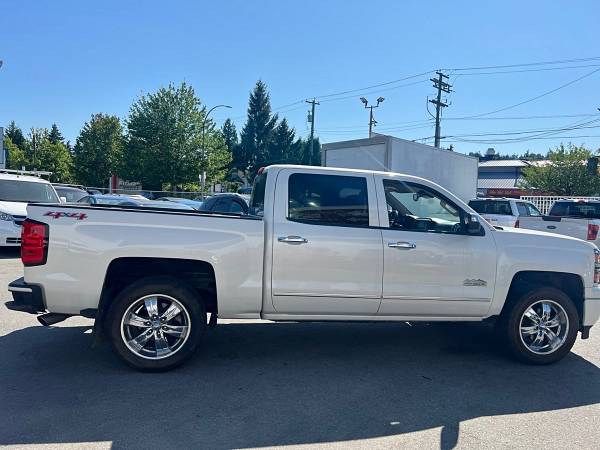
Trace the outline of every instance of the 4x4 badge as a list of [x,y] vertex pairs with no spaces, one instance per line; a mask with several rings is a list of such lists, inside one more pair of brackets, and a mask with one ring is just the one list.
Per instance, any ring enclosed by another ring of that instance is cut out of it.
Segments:
[[87,215],[83,213],[79,213],[59,212],[49,211],[44,214],[44,216],[46,216],[51,217],[55,219],[58,219],[62,217],[68,218],[72,218],[78,220],[83,220],[87,218]]

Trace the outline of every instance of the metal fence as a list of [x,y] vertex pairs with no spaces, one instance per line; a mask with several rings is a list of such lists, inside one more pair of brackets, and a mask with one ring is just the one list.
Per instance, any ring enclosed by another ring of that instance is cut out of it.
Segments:
[[600,200],[600,197],[588,197],[566,196],[520,196],[521,199],[532,203],[539,209],[542,214],[548,214],[551,207],[554,202],[560,200]]

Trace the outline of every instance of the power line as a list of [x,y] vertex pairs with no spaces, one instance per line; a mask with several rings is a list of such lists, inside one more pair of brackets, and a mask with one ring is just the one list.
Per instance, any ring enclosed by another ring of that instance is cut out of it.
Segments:
[[506,65],[482,66],[469,67],[455,68],[446,68],[440,70],[453,71],[481,70],[506,68],[521,67],[534,66],[541,65],[551,65],[571,63],[579,62],[596,61],[600,60],[600,55],[595,57],[591,57],[574,59],[558,60],[527,63],[512,64]]
[[534,101],[551,94],[569,86],[600,71],[600,67],[564,84],[558,87],[531,98],[512,105],[484,113],[474,115],[470,116],[466,116],[466,118],[476,118],[497,113],[511,109]]

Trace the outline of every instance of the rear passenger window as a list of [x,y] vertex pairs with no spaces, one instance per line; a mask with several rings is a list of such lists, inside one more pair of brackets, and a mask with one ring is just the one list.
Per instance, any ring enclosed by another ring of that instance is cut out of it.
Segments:
[[525,204],[523,203],[517,202],[516,204],[519,216],[528,216],[529,214]]
[[288,218],[294,221],[324,225],[350,226],[369,227],[369,213],[366,177],[308,174],[298,173],[289,176],[288,193]]

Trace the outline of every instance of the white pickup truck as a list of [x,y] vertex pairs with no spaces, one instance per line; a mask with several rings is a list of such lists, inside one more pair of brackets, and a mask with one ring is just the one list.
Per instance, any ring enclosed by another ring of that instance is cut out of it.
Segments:
[[392,173],[315,167],[274,165],[257,175],[248,216],[103,205],[30,204],[22,235],[22,259],[25,266],[24,278],[9,284],[14,300],[6,304],[10,309],[40,314],[40,322],[48,326],[75,314],[95,319],[95,332],[107,336],[117,354],[130,365],[141,370],[167,370],[182,363],[194,353],[207,326],[219,318],[287,321],[493,321],[513,354],[524,362],[546,364],[559,360],[569,352],[579,331],[584,339],[600,315],[600,255],[595,245],[572,238],[518,229],[495,229],[450,192],[424,179]]
[[588,200],[558,200],[552,206],[547,216],[532,217],[525,217],[519,220],[522,228],[542,231],[569,236],[584,240],[590,241],[597,245],[600,244],[600,201]]

